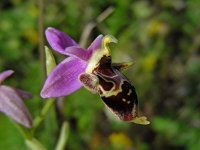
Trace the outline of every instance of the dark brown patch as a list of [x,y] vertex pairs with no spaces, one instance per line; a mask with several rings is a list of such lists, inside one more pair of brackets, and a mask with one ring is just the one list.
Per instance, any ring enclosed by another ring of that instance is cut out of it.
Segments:
[[111,82],[106,81],[104,78],[99,75],[97,75],[99,79],[99,83],[101,86],[105,91],[109,91],[113,88],[114,84]]
[[[129,82],[125,81],[122,86],[122,92],[118,93],[119,94],[115,96],[105,97],[101,97],[106,105],[112,110],[114,111],[114,113],[118,115],[120,119],[124,121],[128,121],[132,120],[135,116],[137,114],[133,114],[133,110],[136,106],[138,103],[137,96],[134,88]],[[130,88],[132,91],[133,92],[129,95],[127,95],[129,91]],[[125,102],[121,99],[126,99],[126,101],[130,101],[130,103]]]
[[111,68],[103,67],[99,67],[96,69],[94,70],[100,74],[104,75],[105,76],[111,77],[115,76],[115,74],[112,68],[110,67]]
[[106,57],[108,56],[103,56],[100,61],[99,63],[100,63],[98,67],[94,69],[94,72],[97,72],[104,75],[111,77],[115,75],[115,74],[111,66],[111,57],[110,56]]
[[106,56],[104,55],[100,60],[99,64],[100,62],[100,66],[109,67],[111,66],[111,57],[110,56]]

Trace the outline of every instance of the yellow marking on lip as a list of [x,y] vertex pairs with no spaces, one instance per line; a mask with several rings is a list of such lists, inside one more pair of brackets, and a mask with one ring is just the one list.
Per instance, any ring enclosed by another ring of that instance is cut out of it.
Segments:
[[[113,80],[108,80],[100,73],[96,74],[99,75],[104,81],[109,83],[109,82],[113,84],[113,87],[108,91],[110,91],[114,90],[116,85],[115,82],[111,81]],[[99,88],[101,89],[102,93],[107,92],[109,92],[103,89],[103,88],[99,83]],[[96,72],[95,71],[95,73],[96,73]]]
[[99,96],[106,97],[117,96],[118,94],[118,93],[122,92],[122,87],[124,80],[121,80],[119,87],[116,91],[115,88],[116,85],[114,84],[113,88],[109,91],[105,91],[99,84],[99,88],[102,90],[102,94]]
[[126,99],[122,98],[122,101],[126,102]]
[[127,94],[129,97],[131,95],[132,91],[130,88],[129,91]]
[[101,74],[97,74],[100,75],[102,79],[103,79],[107,82],[112,82],[114,86],[113,86],[111,90],[107,91],[106,92],[100,84],[99,87],[99,88],[102,92],[103,93],[99,95],[102,97],[104,97],[117,96],[118,94],[119,93],[123,91],[122,88],[122,86],[125,81],[126,80],[122,79],[121,78],[119,88],[115,88],[117,87],[115,83],[115,82],[105,79],[104,76],[101,75]]

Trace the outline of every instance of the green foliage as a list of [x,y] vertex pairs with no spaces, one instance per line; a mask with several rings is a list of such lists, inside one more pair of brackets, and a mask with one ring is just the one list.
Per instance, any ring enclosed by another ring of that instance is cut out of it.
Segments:
[[9,119],[10,118],[6,118],[6,117],[1,115],[0,121],[1,121],[0,125],[0,129],[1,133],[0,134],[0,138],[2,139],[0,143],[0,149],[4,149],[5,147],[9,149],[10,150],[18,150],[16,149],[26,150],[26,146],[24,144],[24,140],[22,136],[21,136],[16,128]]
[[[178,145],[178,146],[187,148],[189,150],[195,150],[200,148],[200,143],[199,145],[200,139],[200,134],[199,136],[200,130],[200,129],[189,123],[182,121],[178,121],[175,119],[164,118],[158,117],[154,117],[152,125],[155,130],[156,131],[160,133],[161,135],[174,145]],[[191,118],[192,120],[192,117]]]
[[[94,21],[106,8],[110,6],[114,7],[114,12],[106,19],[95,27],[87,41],[89,44],[98,34],[111,34],[117,38],[119,43],[112,46],[113,62],[123,62],[132,60],[136,62],[135,66],[124,72],[130,80],[134,83],[139,99],[139,108],[142,114],[149,117],[152,123],[146,127],[133,124],[116,121],[109,112],[105,110],[102,100],[96,95],[90,93],[84,89],[76,92],[71,95],[64,98],[61,111],[64,119],[68,121],[70,130],[66,148],[72,150],[113,150],[140,149],[140,150],[155,149],[182,149],[193,150],[200,149],[200,119],[199,108],[200,104],[199,100],[200,94],[200,40],[199,31],[200,17],[199,0],[191,0],[187,1],[181,0],[137,0],[133,1],[129,0],[114,0],[110,1],[106,0],[95,1],[91,0],[59,0],[45,0],[44,23],[46,27],[51,26],[57,28],[73,37],[78,42],[84,29],[84,28],[90,21]],[[6,82],[10,85],[30,91],[34,96],[32,100],[25,102],[34,116],[38,115],[45,101],[40,98],[39,94],[44,80],[42,77],[42,65],[39,59],[38,17],[39,13],[38,1],[13,0],[7,1],[4,0],[0,5],[0,70],[12,69],[15,70],[14,76]],[[56,117],[56,113],[53,107],[44,122],[36,132],[36,137],[50,150],[55,148],[59,134],[58,129],[60,128],[59,121]],[[0,149],[5,148],[8,150],[22,150],[26,148],[22,138],[15,128],[8,119],[1,115],[0,118],[0,140]],[[60,55],[54,53],[57,60],[61,61]]]

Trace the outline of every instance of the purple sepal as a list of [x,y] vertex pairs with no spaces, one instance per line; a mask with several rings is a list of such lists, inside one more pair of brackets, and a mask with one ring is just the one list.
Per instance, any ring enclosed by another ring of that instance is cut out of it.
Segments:
[[0,87],[0,111],[4,113],[10,117],[17,122],[23,125],[28,128],[31,128],[32,124],[32,118],[30,113],[29,112],[22,99],[16,90],[8,86],[2,85]]
[[97,50],[101,48],[101,42],[103,38],[103,35],[99,35],[91,44],[88,48],[88,50],[91,56],[92,54],[93,53]]
[[71,57],[69,57],[67,58],[55,67],[49,75],[47,79],[41,92],[41,96],[44,98],[48,98],[61,97],[68,95],[74,92],[80,88],[82,86],[78,79],[78,77],[81,73],[85,71],[87,65],[86,62],[83,61],[79,59]]
[[69,47],[65,49],[65,53],[66,55],[78,58],[84,61],[88,61],[89,59],[89,55],[88,51],[85,50],[85,49],[75,46],[71,47]]
[[12,70],[8,70],[6,71],[5,71],[1,73],[0,74],[0,84],[8,77],[15,72]]
[[72,46],[78,46],[78,44],[72,39],[67,35],[64,33],[54,28],[50,27],[48,27],[45,32],[47,40],[52,48],[54,50],[60,53],[65,55],[65,51],[64,53],[65,48]]

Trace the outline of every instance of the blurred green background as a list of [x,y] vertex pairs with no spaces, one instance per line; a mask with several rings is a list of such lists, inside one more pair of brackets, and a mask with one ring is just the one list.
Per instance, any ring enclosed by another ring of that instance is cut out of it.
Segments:
[[[112,46],[113,62],[121,62],[133,60],[137,63],[125,72],[126,76],[132,81],[138,93],[140,114],[146,115],[150,119],[151,124],[147,126],[143,126],[130,123],[116,121],[107,111],[98,95],[94,95],[84,89],[76,92],[71,95],[64,98],[63,105],[63,111],[64,119],[68,121],[70,125],[70,132],[67,144],[66,149],[71,150],[172,150],[200,150],[200,103],[200,0],[103,0],[44,0],[44,27],[52,26],[66,33],[78,41],[89,22],[94,21],[103,11],[109,7],[114,7],[113,13],[102,22],[97,25],[86,40],[88,45],[94,38],[100,34],[111,34],[119,40],[118,44]],[[34,96],[32,100],[26,102],[33,116],[37,116],[45,101],[40,98],[39,94],[44,81],[42,66],[40,59],[38,47],[40,42],[38,30],[39,18],[39,1],[31,0],[2,0],[0,4],[0,71],[11,69],[15,70],[15,74],[4,83],[32,92]],[[0,113],[0,149],[15,150],[25,150],[26,148],[22,137],[9,119]],[[52,109],[45,121],[37,131],[37,138],[50,150],[54,149],[59,127],[55,118],[54,110]],[[64,57],[54,52],[58,62],[61,61]],[[48,44],[45,39],[46,46]]]

